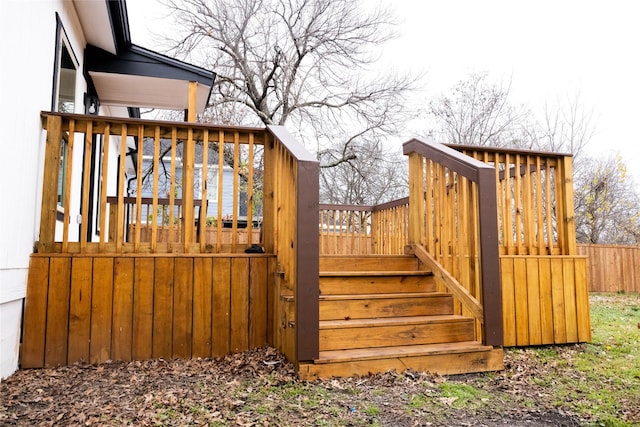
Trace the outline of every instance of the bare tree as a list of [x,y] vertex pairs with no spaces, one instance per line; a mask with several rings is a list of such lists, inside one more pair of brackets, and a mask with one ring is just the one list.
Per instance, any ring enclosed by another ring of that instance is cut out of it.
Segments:
[[584,161],[581,169],[575,172],[576,194],[575,201],[577,241],[589,243],[634,244],[640,244],[640,200],[632,179],[627,173],[627,168],[619,155],[601,159],[588,158]]
[[578,168],[581,155],[588,144],[597,132],[594,120],[594,114],[593,109],[585,108],[579,92],[572,96],[567,96],[565,102],[559,102],[552,106],[548,104],[545,105],[538,133],[537,144],[539,148],[549,151],[571,153],[574,157],[574,162]]
[[[321,201],[325,203],[340,204],[361,204],[374,205],[403,197],[407,194],[407,162],[398,150],[393,150],[376,141],[365,141],[355,147],[368,155],[356,156],[333,167],[324,169],[321,178]],[[332,152],[322,154],[330,158],[326,161],[330,163],[335,160]]]
[[509,100],[510,84],[498,84],[490,82],[486,73],[472,73],[467,80],[459,82],[448,94],[443,94],[429,103],[429,113],[435,121],[437,129],[430,133],[449,143],[471,145],[506,147],[529,147],[532,143],[530,129],[528,125],[530,114],[526,108],[513,106]]
[[318,151],[333,151],[333,163],[338,164],[358,155],[357,149],[349,147],[364,140],[395,132],[406,114],[403,105],[404,96],[413,88],[415,79],[408,76],[386,75],[371,75],[370,66],[378,59],[372,52],[394,36],[392,28],[395,23],[389,9],[365,7],[360,0],[165,0],[177,23],[179,38],[172,40],[175,52],[216,71],[217,75],[209,117],[219,122],[237,124],[285,124]]

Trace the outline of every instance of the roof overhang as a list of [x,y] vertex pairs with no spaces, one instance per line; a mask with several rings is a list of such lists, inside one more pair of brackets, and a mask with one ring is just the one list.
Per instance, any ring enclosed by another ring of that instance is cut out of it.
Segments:
[[87,73],[92,81],[101,104],[135,107],[143,107],[180,110],[188,109],[188,92],[189,82],[197,82],[196,110],[201,113],[207,105],[215,76],[213,72],[183,62],[135,45],[117,55],[112,54],[89,44],[85,53],[85,64]]
[[189,82],[197,82],[196,112],[202,112],[207,105],[215,77],[213,72],[169,57],[131,43],[128,19],[125,0],[74,0],[74,4],[87,40],[87,46],[85,52],[84,71],[88,81],[103,105],[181,110],[187,109],[188,103]]

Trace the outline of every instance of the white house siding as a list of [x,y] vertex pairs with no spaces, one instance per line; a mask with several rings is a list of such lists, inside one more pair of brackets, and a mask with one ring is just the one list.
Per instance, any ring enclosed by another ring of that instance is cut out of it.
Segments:
[[[0,69],[0,122],[2,131],[0,165],[1,206],[0,217],[0,379],[5,378],[17,369],[18,365],[20,328],[30,254],[37,239],[41,198],[42,172],[45,137],[40,125],[40,110],[50,110],[52,93],[56,27],[56,11],[59,15],[79,64],[76,92],[76,111],[82,112],[83,97],[85,84],[82,78],[83,56],[85,40],[72,3],[59,0],[36,1],[4,0],[0,3],[0,33],[4,42],[3,63]],[[82,162],[74,162],[74,175],[79,176]],[[82,148],[78,143],[75,156],[79,156]],[[77,211],[78,200],[74,200],[72,210]]]

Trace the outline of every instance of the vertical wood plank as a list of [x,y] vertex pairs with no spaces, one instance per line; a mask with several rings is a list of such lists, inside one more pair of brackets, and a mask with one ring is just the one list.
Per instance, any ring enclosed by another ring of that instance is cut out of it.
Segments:
[[516,321],[515,300],[514,277],[514,272],[513,257],[501,257],[501,273],[503,318],[504,344],[506,346],[514,346],[517,344],[516,335]]
[[22,344],[21,349],[21,368],[38,368],[44,366],[47,303],[49,276],[49,257],[32,256],[30,260],[27,285],[27,292],[25,301]]
[[152,349],[153,343],[153,322],[155,269],[155,264],[153,258],[143,258],[139,257],[135,259],[134,274],[133,307],[133,324],[132,353],[133,359],[138,360],[150,359],[153,355]]
[[69,326],[68,349],[67,362],[72,363],[79,361],[89,362],[90,348],[91,317],[92,295],[93,265],[93,259],[89,257],[75,257],[72,261],[70,304]]
[[240,152],[239,133],[237,130],[234,134],[233,159],[233,196],[232,203],[233,207],[232,216],[232,252],[235,252],[238,241],[238,226],[237,222],[239,210],[239,182],[240,160]]
[[212,305],[212,357],[222,356],[229,353],[231,326],[230,320],[231,289],[230,283],[231,279],[231,262],[230,258],[213,258],[213,282]]
[[203,130],[202,151],[201,183],[201,192],[200,196],[201,204],[199,212],[198,224],[199,224],[198,230],[199,232],[198,240],[200,244],[200,253],[204,253],[206,246],[207,213],[208,207],[208,166],[209,136],[208,129]]
[[112,337],[111,351],[113,360],[128,361],[132,360],[133,315],[134,277],[134,258],[127,257],[125,258],[115,258],[114,265],[114,281]]
[[168,236],[167,241],[171,244],[175,239],[174,232],[176,223],[175,212],[176,182],[176,169],[177,147],[177,128],[172,126],[171,133],[171,145],[170,178],[169,211],[169,219]]
[[247,219],[248,221],[247,226],[248,246],[256,242],[253,241],[253,210],[254,196],[253,192],[254,182],[254,134],[252,131],[249,135],[249,141],[247,165],[248,170],[247,191]]
[[62,253],[66,253],[68,249],[70,218],[71,195],[73,168],[73,158],[75,135],[75,120],[71,119],[69,122],[69,126],[67,146],[67,161],[65,175],[65,184],[63,206],[64,208],[62,240]]
[[576,307],[576,286],[575,281],[574,258],[565,258],[563,261],[564,289],[565,309],[567,342],[573,343],[578,342],[578,329]]
[[[224,131],[220,130],[218,138],[218,165],[217,188],[217,211],[216,234],[216,252],[220,252],[222,236],[223,197],[223,183],[224,161]],[[265,175],[264,180],[265,190],[269,191],[267,186],[270,182],[268,178],[273,167],[265,167]],[[269,151],[265,149],[265,165],[267,164]],[[270,193],[265,192],[265,202],[271,199],[266,196]],[[268,215],[267,204],[265,204],[265,215]],[[269,228],[270,224],[265,221],[265,225]],[[265,216],[266,219],[269,216]]]
[[[102,166],[101,170],[102,176],[100,189],[99,212],[100,221],[99,222],[100,231],[99,242],[99,252],[104,253],[106,230],[107,204],[107,189],[109,173],[109,166],[110,136],[110,123],[106,122],[105,126],[103,140]],[[100,158],[100,153],[97,153],[97,157]]]
[[539,270],[539,258],[530,256],[525,259],[526,265],[526,276],[528,307],[529,335],[528,345],[542,345],[541,308],[541,302]]
[[540,304],[541,325],[542,335],[541,337],[542,344],[554,344],[554,330],[553,307],[552,291],[551,268],[551,260],[547,257],[540,257],[539,262]]
[[158,232],[157,233],[159,212],[158,205],[158,201],[160,166],[161,161],[160,156],[160,146],[161,142],[160,135],[160,126],[155,126],[153,145],[154,149],[152,162],[153,166],[153,176],[152,199],[152,213],[149,217],[152,219],[151,228],[151,252],[156,252],[157,248]]
[[[82,218],[80,228],[80,244],[81,254],[86,252],[88,238],[87,233],[87,227],[90,220],[88,215],[89,211],[89,205],[90,201],[87,193],[83,194],[81,200],[81,204]],[[88,120],[86,124],[84,159],[84,165],[91,165],[91,160],[93,148],[93,124],[92,120]],[[87,191],[90,187],[91,171],[91,167],[85,167],[83,176],[82,187]]]
[[563,175],[563,197],[564,211],[566,250],[563,254],[570,255],[577,255],[576,244],[575,216],[574,207],[573,176],[572,158],[569,156],[564,156],[562,160],[563,164],[562,171]]
[[513,262],[514,263],[515,301],[516,323],[516,341],[518,346],[522,346],[529,345],[529,330],[528,297],[527,286],[526,263],[524,257],[516,257]]
[[277,325],[275,325],[276,315],[275,317],[276,309],[276,300],[277,296],[275,293],[275,281],[276,261],[275,257],[269,257],[267,261],[267,270],[266,274],[267,282],[267,294],[266,298],[267,304],[267,343],[275,347],[275,340],[274,338],[277,331]]
[[422,156],[417,153],[410,153],[409,158],[409,244],[422,244],[423,234],[422,226],[424,219],[424,190],[423,161]]
[[591,340],[591,331],[590,314],[589,299],[587,279],[587,264],[588,260],[585,258],[578,258],[575,260],[576,306],[576,311],[578,327],[578,340],[581,342],[587,342]]
[[267,327],[268,323],[267,306],[267,258],[261,258],[255,257],[253,258],[248,258],[249,262],[249,339],[248,348],[252,348],[264,346],[267,341]]
[[173,304],[174,308],[173,321],[173,338],[172,357],[189,358],[191,357],[193,302],[193,258],[189,257],[179,257],[175,259]]
[[188,136],[183,146],[182,192],[182,212],[183,214],[182,233],[184,253],[188,253],[194,236],[194,174],[195,152],[195,144],[193,136],[193,128],[189,127],[187,132]]
[[567,342],[566,330],[565,311],[563,277],[563,268],[562,259],[558,258],[551,258],[551,276],[553,315],[554,344],[555,343],[559,344]]
[[55,232],[57,213],[58,184],[59,178],[61,142],[62,136],[60,116],[47,116],[47,133],[45,151],[44,169],[43,174],[44,178],[43,182],[39,243],[48,247],[55,241]]
[[69,308],[70,276],[71,276],[71,259],[68,257],[53,257],[50,262],[50,270],[49,285],[47,301],[47,311],[45,351],[45,366],[52,366],[65,365],[67,361],[67,347]]
[[92,299],[91,322],[90,363],[100,363],[111,359],[111,346],[113,301],[114,259],[110,257],[93,258],[93,280]]
[[249,267],[248,258],[231,258],[231,331],[230,348],[232,352],[238,352],[248,349],[249,341]]
[[154,293],[153,306],[153,358],[172,358],[173,314],[174,309],[173,304],[174,258],[162,257],[157,257],[155,261]]
[[[118,188],[117,192],[118,200],[116,217],[118,221],[110,221],[110,234],[115,234],[116,250],[118,253],[122,253],[125,239],[124,208],[125,184],[125,170],[127,151],[127,125],[123,123],[122,126],[120,138],[118,180]],[[139,144],[139,148],[143,148],[141,142]],[[112,229],[112,223],[116,230]],[[102,179],[106,180],[106,176]],[[112,205],[110,209],[114,209]]]
[[193,357],[210,357],[212,353],[211,348],[212,324],[212,258],[194,258],[194,265],[193,294],[193,338],[192,353]]
[[[142,215],[141,217],[142,209],[142,179],[136,179],[136,224],[134,240],[134,251],[138,253],[140,246]],[[143,157],[144,147],[144,125],[140,124],[138,128],[137,167],[136,176],[140,177],[144,176],[144,161]]]

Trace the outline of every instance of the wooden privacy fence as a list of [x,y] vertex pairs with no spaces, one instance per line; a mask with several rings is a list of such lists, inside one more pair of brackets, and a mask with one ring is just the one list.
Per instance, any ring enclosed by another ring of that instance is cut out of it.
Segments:
[[271,331],[268,327],[273,321],[274,313],[269,309],[273,295],[269,294],[275,268],[275,257],[270,255],[151,256],[147,255],[100,256],[63,254],[55,255],[34,254],[31,259],[29,274],[21,355],[21,367],[27,368],[70,364],[79,361],[98,363],[108,360],[142,360],[152,358],[166,358],[215,357],[264,345],[272,340]]
[[625,292],[636,293],[640,292],[640,247],[636,246],[602,245],[578,244],[578,252],[588,258],[588,270],[589,292]]

